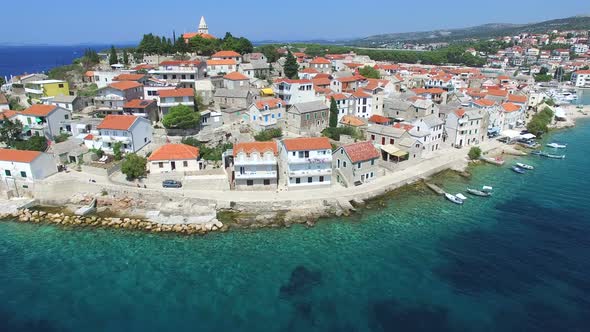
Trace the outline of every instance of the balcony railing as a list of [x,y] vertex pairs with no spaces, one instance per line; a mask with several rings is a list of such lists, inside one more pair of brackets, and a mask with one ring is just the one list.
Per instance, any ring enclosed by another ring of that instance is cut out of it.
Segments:
[[312,176],[331,175],[332,173],[332,169],[317,169],[313,170],[299,170],[289,171],[289,176]]
[[245,172],[241,173],[237,171],[235,175],[236,179],[259,179],[263,178],[265,179],[272,178],[276,178],[277,176],[277,172],[275,171],[251,171],[249,172]]

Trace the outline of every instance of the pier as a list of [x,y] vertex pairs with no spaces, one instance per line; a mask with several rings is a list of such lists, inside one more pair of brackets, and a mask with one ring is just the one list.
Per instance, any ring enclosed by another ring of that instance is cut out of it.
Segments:
[[429,188],[438,195],[443,195],[446,193],[443,189],[436,185],[432,183],[425,182],[426,186]]

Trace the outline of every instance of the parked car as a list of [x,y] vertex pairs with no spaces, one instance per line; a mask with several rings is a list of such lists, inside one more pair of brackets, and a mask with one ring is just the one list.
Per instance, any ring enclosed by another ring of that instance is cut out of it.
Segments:
[[180,188],[182,187],[182,183],[180,181],[172,180],[164,180],[162,184],[164,188]]

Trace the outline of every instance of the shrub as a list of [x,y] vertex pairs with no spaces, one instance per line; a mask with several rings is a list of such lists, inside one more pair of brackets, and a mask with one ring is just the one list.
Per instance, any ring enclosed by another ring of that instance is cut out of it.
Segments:
[[348,135],[352,137],[357,140],[361,140],[364,138],[361,132],[355,128],[351,127],[338,127],[334,128],[327,128],[322,131],[322,135],[329,138],[334,140],[339,141],[341,135]]
[[139,156],[133,153],[128,155],[127,155],[121,166],[122,173],[126,175],[127,180],[131,181],[132,180],[140,178],[145,176],[147,171],[146,170],[147,159]]
[[480,158],[482,153],[481,149],[478,147],[473,147],[469,150],[468,155],[469,159],[472,160],[476,160]]
[[170,108],[168,113],[163,117],[162,122],[163,126],[168,129],[192,129],[200,127],[200,114],[193,109],[185,105],[178,105]]
[[213,161],[218,161],[222,159],[222,155],[225,151],[233,148],[233,144],[227,143],[221,144],[213,148],[208,147],[204,144],[196,139],[192,137],[187,137],[182,139],[182,143],[196,147],[198,147],[200,151],[200,155],[203,159]]
[[58,143],[65,142],[70,136],[66,133],[61,133],[61,134],[55,137],[55,142]]
[[274,138],[278,138],[282,137],[282,130],[279,128],[274,128],[272,129],[268,129],[260,132],[254,136],[255,140],[258,141],[269,141],[273,139]]
[[113,152],[114,158],[117,162],[118,161],[122,159],[122,148],[123,144],[121,142],[117,142],[113,144]]

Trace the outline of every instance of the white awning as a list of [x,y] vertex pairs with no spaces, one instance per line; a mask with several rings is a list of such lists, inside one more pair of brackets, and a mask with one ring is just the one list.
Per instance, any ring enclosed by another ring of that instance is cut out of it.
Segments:
[[532,139],[536,138],[536,136],[532,134],[528,133],[520,136],[520,137],[524,139]]
[[506,136],[512,139],[520,136],[520,132],[515,130],[505,130],[500,133],[504,136]]

